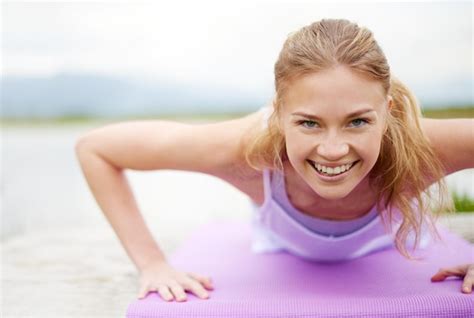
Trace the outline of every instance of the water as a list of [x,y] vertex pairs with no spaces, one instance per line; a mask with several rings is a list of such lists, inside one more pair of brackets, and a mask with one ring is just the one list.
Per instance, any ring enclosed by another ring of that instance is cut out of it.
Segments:
[[[88,188],[75,156],[75,143],[83,132],[90,130],[91,126],[75,126],[71,127],[13,128],[3,129],[2,152],[2,239],[23,233],[27,233],[41,229],[58,229],[67,227],[103,225],[105,221]],[[199,173],[167,170],[142,172],[127,170],[127,174],[142,212],[146,218],[150,218],[150,224],[163,228],[168,232],[178,226],[189,227],[215,217],[245,217],[248,212],[248,200],[246,196],[227,183],[215,177]]]
[[[79,125],[77,126],[50,126],[34,128],[3,128],[2,137],[2,181],[1,185],[2,207],[2,240],[17,234],[26,233],[42,229],[57,229],[67,227],[103,225],[105,220],[90,193],[75,156],[74,149],[75,143],[83,132],[90,130],[93,126]],[[228,217],[243,218],[248,217],[248,197],[232,186],[217,178],[199,173],[180,171],[163,170],[142,172],[136,171],[126,171],[143,215],[150,220],[151,225],[168,232],[169,227],[190,227],[216,217]],[[447,177],[447,182],[451,189],[474,196],[474,168],[458,172]]]

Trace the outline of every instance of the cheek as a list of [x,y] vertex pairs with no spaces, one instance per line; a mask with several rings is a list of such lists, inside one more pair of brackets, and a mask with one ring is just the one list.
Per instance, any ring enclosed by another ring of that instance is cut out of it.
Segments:
[[290,137],[286,139],[286,151],[289,163],[293,166],[296,171],[303,173],[304,169],[304,164],[305,160],[308,156],[308,147],[304,148],[304,143],[301,142],[301,139],[292,139]]
[[366,161],[373,163],[376,161],[379,155],[381,143],[381,136],[378,135],[380,134],[374,134],[366,136],[366,138],[360,139],[358,143],[357,144],[358,151],[361,156],[365,158]]
[[312,151],[311,150],[312,144],[311,139],[304,138],[304,136],[298,135],[300,136],[292,135],[287,135],[286,138],[285,143],[286,141],[286,147],[289,158],[297,158],[299,159],[308,155],[308,153]]

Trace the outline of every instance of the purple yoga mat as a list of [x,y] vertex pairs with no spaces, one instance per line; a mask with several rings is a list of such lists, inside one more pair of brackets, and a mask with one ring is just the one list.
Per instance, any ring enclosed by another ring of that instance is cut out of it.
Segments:
[[474,294],[462,294],[461,289],[462,279],[453,277],[441,282],[431,282],[430,278],[441,268],[474,262],[474,246],[460,237],[439,226],[443,242],[434,242],[423,252],[424,258],[420,261],[411,261],[404,258],[394,249],[383,250],[358,259],[342,263],[324,264],[304,260],[286,252],[266,254],[252,254],[251,249],[251,224],[239,221],[216,221],[200,227],[191,234],[169,260],[176,269],[211,276],[215,290],[209,292],[211,298],[204,300],[187,291],[187,302],[166,302],[154,291],[144,299],[132,301],[127,310],[127,318],[176,317],[296,317],[300,318],[313,317],[474,317]]

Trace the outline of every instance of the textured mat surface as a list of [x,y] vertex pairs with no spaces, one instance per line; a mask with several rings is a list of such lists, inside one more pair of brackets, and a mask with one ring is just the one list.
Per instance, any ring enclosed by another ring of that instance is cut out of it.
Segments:
[[384,250],[346,263],[325,264],[306,261],[285,252],[269,254],[252,254],[250,249],[252,236],[250,224],[239,221],[216,221],[200,227],[189,236],[185,242],[169,259],[171,264],[178,269],[210,276],[213,281],[214,289],[207,300],[202,300],[187,291],[187,302],[166,302],[154,291],[144,299],[134,301],[128,306],[127,317],[246,317],[433,317],[474,317],[474,294],[464,294],[460,292],[462,280],[458,278],[449,278],[443,282],[431,283],[430,278],[439,268],[474,262],[474,246],[441,226],[439,230],[444,241],[431,243],[429,248],[415,255],[422,257],[420,261],[411,261],[404,258],[394,249]]

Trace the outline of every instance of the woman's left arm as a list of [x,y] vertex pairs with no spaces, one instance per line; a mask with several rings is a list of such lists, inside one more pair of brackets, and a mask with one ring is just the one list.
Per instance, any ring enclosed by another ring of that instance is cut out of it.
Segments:
[[[457,171],[474,167],[474,119],[437,119],[421,118],[420,122],[424,132],[441,161],[444,165],[446,169],[445,173],[447,175]],[[465,264],[463,265],[447,268],[441,268],[431,279],[432,282],[437,282],[445,280],[448,276],[457,276],[463,279],[461,292],[466,293],[471,293],[474,282],[474,264]]]
[[463,169],[474,168],[474,119],[442,119],[420,118],[421,127],[441,161],[444,165],[446,169],[446,175],[450,174]]

